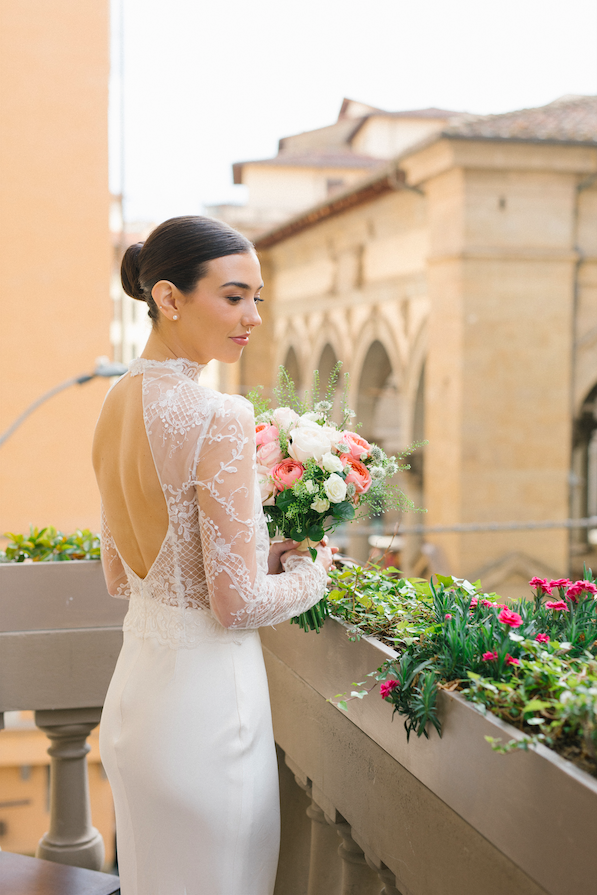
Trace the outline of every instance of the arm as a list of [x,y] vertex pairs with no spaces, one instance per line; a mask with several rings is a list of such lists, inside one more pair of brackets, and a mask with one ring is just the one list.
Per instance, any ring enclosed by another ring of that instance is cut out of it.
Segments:
[[108,525],[102,504],[101,513],[101,561],[108,591],[111,596],[124,599],[130,598],[130,590],[124,568]]
[[323,564],[308,557],[290,556],[285,564],[285,573],[267,576],[267,570],[257,560],[258,548],[263,552],[263,525],[261,504],[256,501],[255,449],[254,419],[252,409],[244,400],[225,398],[222,406],[214,416],[207,430],[198,464],[196,477],[203,556],[212,612],[224,627],[251,628],[278,623],[308,609],[324,596],[327,574]]

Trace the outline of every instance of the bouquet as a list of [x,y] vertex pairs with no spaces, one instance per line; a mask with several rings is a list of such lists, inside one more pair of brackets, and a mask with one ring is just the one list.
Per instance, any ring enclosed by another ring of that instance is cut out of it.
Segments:
[[[405,510],[413,505],[399,489],[387,481],[402,468],[395,456],[388,457],[381,448],[360,436],[351,424],[356,414],[345,403],[349,380],[346,376],[339,424],[331,419],[340,367],[338,363],[331,374],[324,400],[319,400],[319,376],[315,371],[312,391],[302,400],[297,396],[294,384],[284,368],[280,368],[278,387],[275,392],[279,405],[275,410],[255,391],[247,395],[256,408],[257,469],[261,496],[270,536],[281,535],[299,542],[298,550],[310,553],[316,559],[316,545],[340,524],[379,513],[390,506]],[[318,630],[328,614],[326,598],[293,620],[305,630]]]

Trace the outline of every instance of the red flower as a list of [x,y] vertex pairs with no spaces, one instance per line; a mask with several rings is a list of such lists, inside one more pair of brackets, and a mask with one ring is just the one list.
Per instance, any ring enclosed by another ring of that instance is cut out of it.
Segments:
[[584,580],[578,580],[566,590],[566,595],[572,602],[576,602],[578,597],[584,593],[590,593],[594,595],[597,594],[597,588],[594,583]]
[[549,643],[550,639],[548,634],[544,633],[538,633],[535,638],[536,641],[542,643]]
[[394,680],[389,680],[381,683],[380,688],[380,694],[383,699],[386,699],[390,692],[399,686],[398,681]]
[[548,585],[551,589],[556,588],[564,588],[569,586],[572,582],[567,578],[562,578],[560,579],[552,579]]
[[498,656],[497,652],[493,652],[490,651],[486,652],[482,655],[482,660],[487,662],[492,661],[497,661],[498,657]]
[[509,653],[508,655],[507,653],[505,663],[510,666],[520,666],[520,660],[517,658],[512,657]]
[[547,601],[545,605],[548,608],[557,611],[569,611],[567,604],[562,600],[558,601]]
[[530,587],[534,588],[539,592],[551,595],[551,588],[550,584],[546,579],[542,579],[538,577],[533,577],[529,582]]
[[506,608],[504,608],[498,617],[499,621],[504,624],[510,627],[515,628],[522,626],[522,617],[517,613]]

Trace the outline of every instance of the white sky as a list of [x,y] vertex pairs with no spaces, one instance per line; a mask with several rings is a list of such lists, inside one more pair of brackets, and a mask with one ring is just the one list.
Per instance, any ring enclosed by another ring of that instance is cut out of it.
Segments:
[[433,106],[480,113],[492,113],[544,104],[564,94],[597,94],[597,2],[591,0],[332,0],[129,0],[113,0],[113,54],[111,92],[111,188],[120,190],[120,22],[124,23],[124,177],[125,211],[128,221],[159,221],[177,214],[201,213],[204,204],[244,200],[244,188],[232,186],[231,164],[235,161],[269,157],[277,153],[277,138],[333,123],[345,96],[393,111]]

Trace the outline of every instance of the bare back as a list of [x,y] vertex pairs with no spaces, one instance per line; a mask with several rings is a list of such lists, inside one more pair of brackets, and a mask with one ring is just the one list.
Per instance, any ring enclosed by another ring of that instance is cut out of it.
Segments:
[[145,428],[142,398],[142,377],[127,375],[108,393],[96,429],[93,446],[93,463],[102,499],[104,512],[114,539],[125,562],[140,578],[144,578],[157,556],[168,529],[168,512]]

